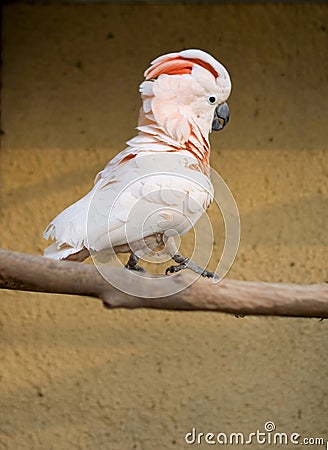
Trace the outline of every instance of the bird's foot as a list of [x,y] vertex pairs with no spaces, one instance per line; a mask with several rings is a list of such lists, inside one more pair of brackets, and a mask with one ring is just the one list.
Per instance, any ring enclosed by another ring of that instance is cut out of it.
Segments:
[[167,268],[165,272],[165,275],[168,275],[170,273],[176,273],[182,270],[187,268],[186,264],[180,264],[176,266],[173,266],[173,265]]
[[142,272],[146,272],[144,268],[138,265],[137,263],[139,260],[139,258],[133,253],[131,253],[130,257],[127,263],[126,265],[125,263],[125,268],[129,269],[127,270],[132,270]]
[[131,266],[128,264],[126,264],[125,267],[126,268],[129,270],[132,270],[142,272],[146,272],[146,270],[141,266],[137,265]]
[[219,277],[214,273],[216,272],[211,272],[207,270],[196,264],[188,258],[183,257],[180,253],[176,253],[172,258],[174,261],[178,263],[178,265],[176,266],[171,266],[166,269],[165,274],[167,275],[170,273],[176,273],[180,271],[185,269],[189,269],[196,273],[197,273],[204,277],[213,278],[215,279]]

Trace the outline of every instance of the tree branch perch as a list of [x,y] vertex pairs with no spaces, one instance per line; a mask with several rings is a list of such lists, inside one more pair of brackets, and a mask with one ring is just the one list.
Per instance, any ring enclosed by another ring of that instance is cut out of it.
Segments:
[[[263,315],[328,318],[328,284],[320,284],[306,285],[244,281],[225,279],[220,284],[214,284],[208,279],[200,278],[189,287],[176,294],[166,297],[160,297],[162,292],[158,292],[159,298],[145,298],[128,295],[118,290],[110,284],[100,275],[95,266],[67,261],[54,261],[40,256],[36,256],[0,249],[0,288],[39,292],[70,294],[94,297],[100,299],[107,308],[148,308],[170,310],[215,311],[243,315]],[[167,283],[171,283],[180,290],[190,282],[190,275],[186,273],[180,273],[175,276],[167,277]],[[134,278],[133,283],[140,283],[140,289],[152,280],[139,276]],[[117,276],[126,278],[126,273],[121,269],[113,269]]]

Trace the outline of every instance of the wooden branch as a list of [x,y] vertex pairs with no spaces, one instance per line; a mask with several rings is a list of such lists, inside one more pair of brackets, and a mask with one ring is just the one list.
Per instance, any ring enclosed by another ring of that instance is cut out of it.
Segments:
[[[137,297],[123,293],[111,285],[100,275],[95,266],[67,261],[55,261],[39,256],[34,256],[0,249],[0,288],[39,292],[70,294],[94,297],[100,299],[107,308],[149,308],[171,310],[215,311],[243,315],[262,315],[328,318],[328,284],[305,285],[241,281],[225,279],[220,284],[214,284],[208,279],[200,278],[189,287],[185,288],[190,283],[191,277],[189,273],[180,273],[174,276],[168,276],[165,282],[180,292],[165,298],[160,290],[156,292],[159,298],[149,298]],[[138,276],[131,277],[126,270],[112,268],[113,274],[117,277],[123,279],[126,286],[130,283],[137,283],[139,288],[146,292],[152,280],[148,277]]]

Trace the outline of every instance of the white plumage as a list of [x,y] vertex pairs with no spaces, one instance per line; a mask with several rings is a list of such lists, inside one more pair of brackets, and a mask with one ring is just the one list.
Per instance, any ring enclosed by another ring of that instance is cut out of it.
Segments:
[[214,119],[217,130],[224,126],[220,124],[218,111],[229,95],[231,87],[229,76],[225,68],[211,56],[200,50],[185,50],[178,53],[172,53],[156,59],[145,73],[146,80],[139,86],[143,104],[140,111],[137,136],[127,142],[127,147],[112,159],[96,177],[93,189],[81,199],[61,212],[48,226],[43,234],[46,239],[51,238],[56,241],[45,250],[45,256],[56,259],[70,259],[83,260],[91,253],[131,252],[139,256],[147,252],[163,248],[165,231],[173,229],[181,235],[189,230],[203,214],[213,198],[213,190],[209,177],[209,142],[208,137]]

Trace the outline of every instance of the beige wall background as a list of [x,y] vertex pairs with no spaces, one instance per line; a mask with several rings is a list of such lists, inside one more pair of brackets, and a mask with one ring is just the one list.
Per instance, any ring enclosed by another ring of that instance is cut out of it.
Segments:
[[[152,59],[165,52],[194,47],[207,50],[227,66],[232,78],[231,122],[224,132],[212,135],[211,165],[223,176],[235,196],[241,214],[242,236],[239,253],[229,276],[241,279],[306,283],[327,282],[327,187],[327,66],[327,4],[146,4],[44,5],[13,3],[3,7],[1,121],[1,247],[40,255],[46,245],[40,235],[51,218],[90,189],[94,176],[134,133],[140,102],[138,88],[144,70]],[[200,432],[254,432],[271,419],[279,432],[297,432],[303,437],[328,437],[328,400],[327,321],[301,319],[248,317],[241,319],[222,314],[139,311],[107,311],[92,299],[74,297],[1,291],[0,310],[0,449],[139,449],[143,450],[188,448],[183,436],[194,427]],[[256,444],[249,448],[273,448]]]

